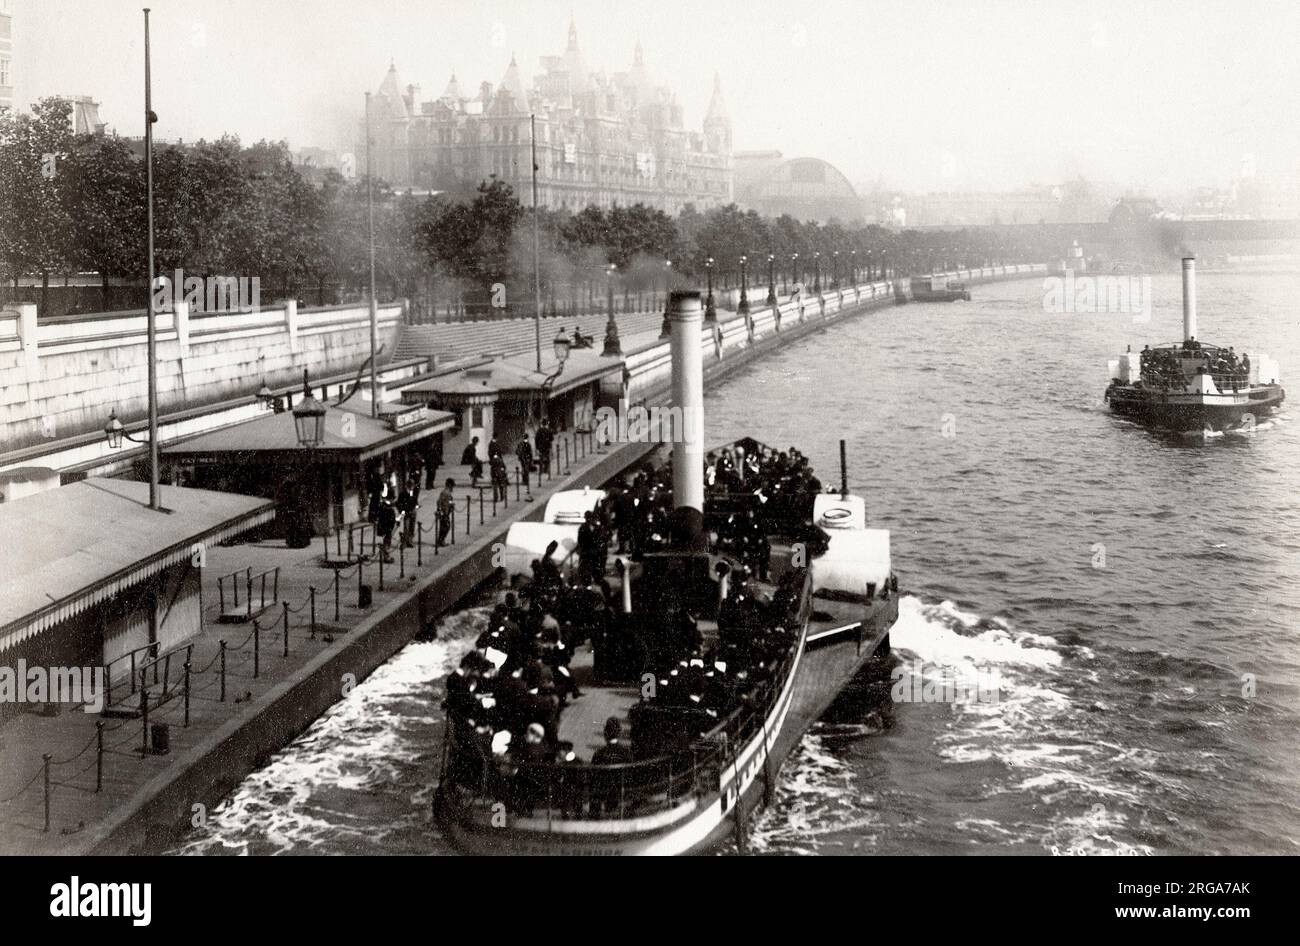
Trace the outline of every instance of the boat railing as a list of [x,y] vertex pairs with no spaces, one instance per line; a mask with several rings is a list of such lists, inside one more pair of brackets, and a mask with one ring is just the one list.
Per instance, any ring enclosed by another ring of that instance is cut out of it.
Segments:
[[503,804],[517,815],[546,817],[548,828],[556,819],[621,820],[671,809],[686,801],[718,791],[726,768],[735,765],[736,752],[762,730],[792,668],[798,648],[793,647],[768,680],[760,683],[719,723],[683,749],[630,763],[612,764],[555,761],[531,762],[493,755],[485,740],[461,721],[449,720],[447,762],[443,780],[444,798],[455,806],[492,810],[494,805]]

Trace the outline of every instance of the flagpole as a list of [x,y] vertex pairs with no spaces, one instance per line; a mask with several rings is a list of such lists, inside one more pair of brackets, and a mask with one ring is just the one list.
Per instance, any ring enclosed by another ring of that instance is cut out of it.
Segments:
[[148,278],[147,327],[147,378],[150,485],[150,509],[161,510],[159,491],[159,449],[158,434],[156,317],[154,296],[155,286],[153,170],[153,137],[152,126],[156,119],[152,109],[150,55],[149,8],[144,8],[145,90],[145,140]]
[[371,93],[366,91],[365,98],[367,205],[368,213],[369,255],[369,317],[371,417],[379,417],[379,401],[377,375],[377,354],[378,340],[374,233],[373,170],[371,162]]
[[540,374],[542,370],[541,351],[541,306],[539,244],[537,165],[535,113],[530,118],[532,181],[533,235],[533,250],[535,301],[535,331],[536,369]]

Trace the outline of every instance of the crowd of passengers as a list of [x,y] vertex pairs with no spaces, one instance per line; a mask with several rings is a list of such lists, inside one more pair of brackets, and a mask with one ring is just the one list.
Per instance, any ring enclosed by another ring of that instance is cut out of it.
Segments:
[[[638,757],[619,718],[606,720],[604,745],[588,760],[579,758],[572,744],[559,740],[559,715],[568,702],[583,696],[569,667],[574,651],[589,640],[601,640],[622,603],[607,576],[610,549],[636,557],[667,547],[672,475],[667,467],[640,471],[628,486],[612,488],[586,517],[577,537],[578,565],[567,583],[554,560],[555,542],[532,565],[532,580],[492,608],[486,627],[447,682],[447,709],[465,733],[478,742],[479,753],[457,753],[458,782],[471,785],[484,776],[483,760],[496,760],[496,775],[506,773],[512,807],[521,813],[532,810],[542,790],[533,764],[587,762],[603,766],[634,761]],[[655,685],[642,688],[643,702],[658,711],[689,708],[717,720],[744,699],[754,699],[777,672],[797,635],[800,580],[798,572],[788,572],[769,601],[748,583],[753,572],[767,573],[767,540],[763,522],[751,509],[718,522],[715,547],[731,548],[741,562],[727,577],[728,594],[717,609],[718,638],[707,644],[695,616],[672,588],[657,589],[661,636],[648,658]],[[821,488],[805,458],[796,451],[749,454],[739,448],[709,455],[705,472],[708,494],[759,494],[790,511],[802,502],[801,519],[810,521],[813,494]]]
[[1188,389],[1187,379],[1182,366],[1183,359],[1190,355],[1197,356],[1205,370],[1213,376],[1222,388],[1226,386],[1234,392],[1247,385],[1250,368],[1250,360],[1248,354],[1237,355],[1233,346],[1226,350],[1215,348],[1206,350],[1194,337],[1182,342],[1181,351],[1172,348],[1152,350],[1148,344],[1140,354],[1141,377],[1144,384],[1168,390],[1175,389],[1184,391]]

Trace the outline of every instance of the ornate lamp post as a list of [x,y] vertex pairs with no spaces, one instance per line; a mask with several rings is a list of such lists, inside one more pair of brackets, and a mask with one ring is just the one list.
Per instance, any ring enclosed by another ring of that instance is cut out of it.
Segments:
[[857,251],[856,248],[850,251],[850,285],[856,287],[858,283],[858,273],[856,265],[856,259]]
[[705,307],[705,320],[715,322],[717,318],[713,288],[713,282],[712,271],[714,264],[714,258],[710,256],[705,261],[707,288]]
[[815,270],[814,283],[814,292],[821,292],[820,264],[820,251],[814,251],[814,266]]
[[800,275],[798,269],[798,264],[799,254],[796,252],[791,255],[791,263],[790,278],[792,283],[797,284],[800,282]]
[[743,254],[740,258],[741,276],[741,285],[739,303],[737,312],[742,315],[748,315],[750,311],[747,292],[747,256]]
[[557,367],[555,371],[544,379],[540,390],[542,401],[540,414],[543,418],[547,417],[550,392],[556,379],[562,374],[573,342],[565,334],[562,327],[553,341],[553,349],[557,362]]
[[840,253],[839,249],[832,252],[831,269],[832,273],[831,284],[831,288],[838,289],[840,285],[840,261],[839,259]]
[[607,301],[608,317],[602,356],[618,356],[622,354],[618,329],[615,317],[613,289],[613,277],[617,270],[617,266],[611,262],[606,268]]
[[766,305],[773,306],[777,306],[777,298],[775,290],[775,253],[769,253],[767,257],[769,281]]
[[315,448],[323,444],[325,419],[327,409],[325,404],[313,396],[308,381],[308,372],[304,368],[303,377],[303,399],[299,404],[293,407],[292,411],[298,443],[306,448]]

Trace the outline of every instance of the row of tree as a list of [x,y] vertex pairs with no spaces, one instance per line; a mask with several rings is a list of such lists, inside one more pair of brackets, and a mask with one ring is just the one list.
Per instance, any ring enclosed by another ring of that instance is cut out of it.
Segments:
[[[675,218],[642,204],[568,211],[539,210],[535,235],[531,213],[505,183],[490,178],[469,201],[396,192],[379,180],[373,186],[376,278],[381,296],[413,299],[417,308],[447,303],[485,304],[496,284],[506,285],[506,299],[534,298],[534,238],[544,297],[580,301],[614,279],[622,292],[702,284],[709,269],[719,289],[738,284],[744,259],[752,286],[765,284],[770,272],[781,282],[818,280],[824,285],[869,275],[1047,256],[1048,248],[986,230],[896,232],[879,227],[803,222],[786,215],[771,220],[732,205],[701,212],[690,206]],[[154,154],[156,272],[183,269],[187,275],[257,276],[265,299],[291,295],[316,302],[345,301],[367,292],[370,254],[367,183],[329,172],[312,182],[299,173],[285,144],[262,142],[246,147],[230,136],[214,142],[159,146]],[[71,273],[98,273],[107,309],[110,282],[138,285],[142,306],[147,270],[146,182],[142,142],[110,136],[72,134],[70,101],[51,97],[36,104],[30,114],[0,113],[0,278],[17,288],[21,278],[40,279],[42,311],[48,284]]]

